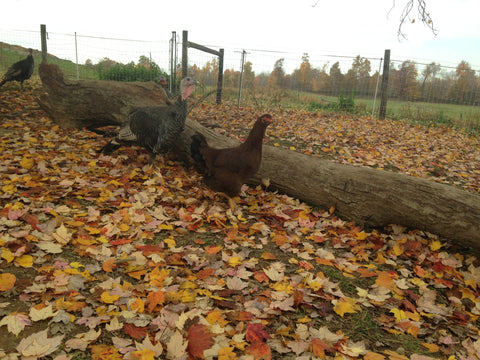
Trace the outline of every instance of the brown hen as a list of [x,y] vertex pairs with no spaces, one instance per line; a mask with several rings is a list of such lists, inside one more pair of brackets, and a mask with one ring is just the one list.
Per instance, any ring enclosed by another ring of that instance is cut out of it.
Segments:
[[232,198],[239,195],[243,184],[259,170],[262,157],[262,145],[267,126],[273,121],[272,116],[268,114],[264,114],[257,119],[246,140],[241,144],[235,147],[230,148],[218,149],[210,147],[202,134],[198,133],[192,136],[191,151],[191,156],[194,160],[197,171],[203,175],[205,184],[213,190],[222,192],[228,196],[230,206],[233,210],[233,203]]

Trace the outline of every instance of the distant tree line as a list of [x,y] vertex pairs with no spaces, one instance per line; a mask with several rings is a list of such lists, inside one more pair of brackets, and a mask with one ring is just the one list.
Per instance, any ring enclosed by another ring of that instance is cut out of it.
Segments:
[[[342,72],[339,61],[329,67],[325,65],[320,68],[312,67],[308,54],[304,54],[299,67],[289,74],[284,71],[284,58],[279,59],[274,63],[272,72],[256,74],[252,69],[253,64],[249,62],[245,63],[243,71],[243,89],[267,88],[274,91],[285,90],[292,90],[334,96],[353,93],[357,97],[374,97],[377,81],[383,78],[377,71],[372,73],[370,60],[359,55],[353,59],[351,67],[346,72]],[[476,105],[480,105],[480,78],[466,61],[462,61],[455,69],[448,70],[433,62],[427,65],[419,72],[417,68],[418,64],[408,60],[401,63],[392,62],[390,67],[389,82],[389,97],[401,100]],[[208,86],[216,86],[218,70],[218,59],[213,59],[201,67],[193,65],[189,70],[195,77]],[[223,83],[225,87],[239,88],[241,71],[227,68],[224,72]]]
[[[345,94],[354,94],[354,97],[364,98],[373,97],[375,93],[377,82],[383,79],[376,70],[373,74],[370,60],[359,55],[353,59],[350,69],[343,73],[338,60],[329,67],[326,63],[322,68],[316,68],[311,65],[309,55],[305,53],[302,57],[300,66],[288,75],[284,69],[284,57],[275,61],[272,72],[255,74],[252,62],[245,62],[243,70],[243,88],[250,91],[269,90],[275,97],[288,90],[307,92],[336,97]],[[447,69],[434,62],[427,65],[419,72],[415,62],[407,60],[402,62],[392,62],[390,66],[389,83],[389,98],[402,100],[473,105],[480,105],[480,78],[466,61],[461,61],[455,69]],[[93,65],[90,60],[86,60],[86,66],[95,68],[100,79],[123,81],[156,81],[161,74],[169,78],[154,61],[142,55],[137,63],[121,64],[107,58],[102,59],[98,64]],[[189,67],[189,73],[194,76],[206,86],[215,87],[217,83],[218,71],[218,60],[214,58],[201,67],[195,64]],[[224,88],[239,88],[241,71],[232,69],[225,69],[223,79]]]

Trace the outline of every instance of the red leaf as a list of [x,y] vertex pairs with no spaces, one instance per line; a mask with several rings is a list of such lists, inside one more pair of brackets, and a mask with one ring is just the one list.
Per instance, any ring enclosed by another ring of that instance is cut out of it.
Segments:
[[137,340],[142,340],[147,334],[147,329],[143,327],[138,327],[132,324],[124,324],[124,332],[128,335]]
[[247,341],[251,342],[252,343],[256,341],[263,341],[270,338],[270,336],[266,330],[264,325],[263,325],[259,323],[249,323],[247,326],[246,337]]
[[270,347],[265,343],[261,341],[255,341],[249,346],[245,349],[245,353],[249,355],[253,355],[255,360],[270,360],[272,359]]
[[203,352],[211,347],[215,342],[206,325],[201,324],[199,325],[193,325],[189,328],[187,337],[188,341],[188,345],[187,350],[192,359],[204,359],[204,355]]

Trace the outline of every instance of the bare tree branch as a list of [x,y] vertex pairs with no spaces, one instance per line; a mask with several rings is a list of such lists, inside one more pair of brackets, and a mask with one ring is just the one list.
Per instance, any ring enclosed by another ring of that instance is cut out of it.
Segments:
[[[406,39],[406,37],[402,30],[402,27],[406,22],[409,18],[409,16],[416,2],[418,3],[417,9],[418,11],[418,16],[422,23],[431,29],[432,33],[436,36],[438,34],[438,30],[434,26],[433,21],[429,13],[427,12],[425,0],[408,0],[407,4],[406,4],[400,17],[400,22],[397,35],[399,39],[400,38]],[[392,8],[395,7],[395,0],[393,0],[393,4]],[[415,19],[412,19],[411,22],[415,22]]]

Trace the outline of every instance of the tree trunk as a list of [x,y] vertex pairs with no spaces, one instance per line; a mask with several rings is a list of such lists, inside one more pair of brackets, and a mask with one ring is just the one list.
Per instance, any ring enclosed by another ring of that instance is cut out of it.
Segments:
[[153,82],[123,82],[99,80],[89,80],[71,81],[64,78],[63,74],[57,65],[42,63],[39,67],[39,73],[45,93],[37,99],[38,104],[50,117],[54,121],[66,128],[80,128],[85,127],[92,129],[108,125],[119,125],[123,123],[132,109],[136,107],[166,104],[168,98],[163,87]]
[[[342,218],[370,228],[381,228],[390,224],[396,224],[433,233],[445,238],[457,241],[465,246],[480,250],[480,196],[454,187],[406,175],[364,167],[338,164],[321,158],[264,145],[262,166],[258,174],[251,179],[251,184],[258,184],[262,178],[269,178],[271,188],[316,206],[327,208],[333,206]],[[38,101],[52,119],[64,127],[82,127],[94,125],[118,125],[125,121],[130,110],[135,107],[158,104],[162,96],[160,90],[148,83],[124,83],[105,81],[88,81],[66,82],[60,72],[50,65],[40,65],[40,74],[47,93]],[[173,151],[177,156],[188,164],[191,160],[189,154],[191,136],[196,132],[202,133],[212,147],[222,148],[237,145],[238,141],[230,139],[187,119],[185,131],[181,135]]]

